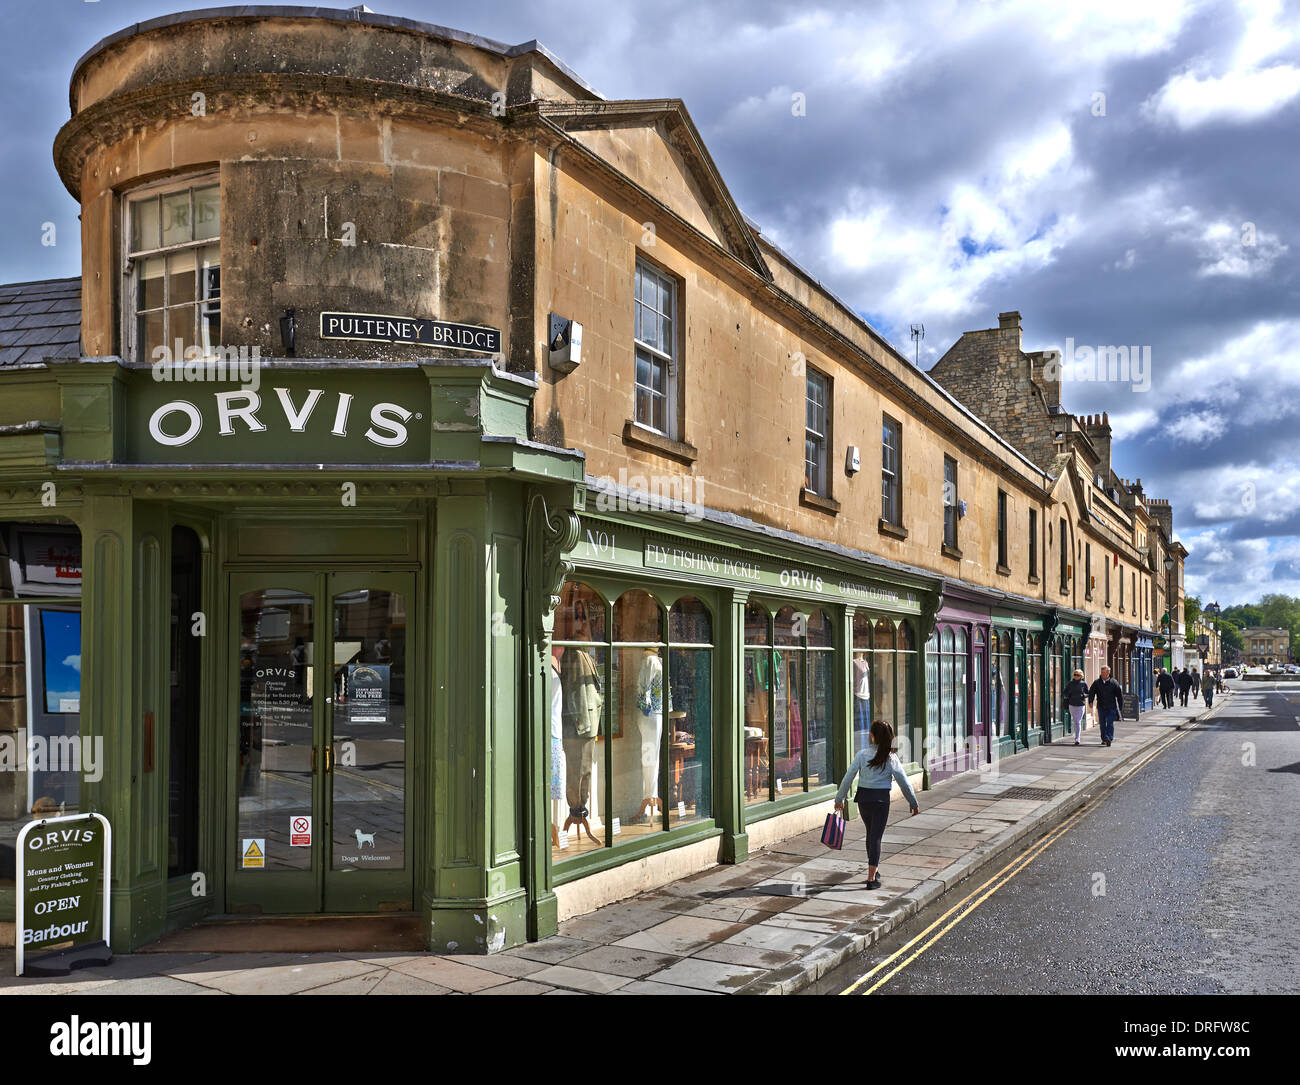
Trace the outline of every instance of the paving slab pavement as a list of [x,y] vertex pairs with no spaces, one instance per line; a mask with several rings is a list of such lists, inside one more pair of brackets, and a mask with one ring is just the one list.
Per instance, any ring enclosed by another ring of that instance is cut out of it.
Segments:
[[[12,950],[0,950],[0,995],[29,993],[160,994],[669,994],[686,995],[794,993],[868,946],[955,885],[978,874],[1026,837],[1043,833],[1083,803],[1095,784],[1181,726],[1217,712],[1222,696],[1211,711],[1197,705],[1146,713],[1140,722],[1120,724],[1112,747],[1100,746],[1095,727],[1086,732],[1084,746],[1061,740],[1002,759],[992,771],[955,776],[918,795],[922,813],[913,818],[900,798],[893,803],[882,851],[881,889],[867,890],[863,825],[856,816],[850,820],[842,852],[822,848],[819,829],[771,845],[741,865],[720,866],[568,921],[550,938],[489,956],[361,953],[155,953],[118,956],[107,968],[77,972],[66,978],[14,978]],[[999,797],[1021,785],[1055,792],[1041,801]]]

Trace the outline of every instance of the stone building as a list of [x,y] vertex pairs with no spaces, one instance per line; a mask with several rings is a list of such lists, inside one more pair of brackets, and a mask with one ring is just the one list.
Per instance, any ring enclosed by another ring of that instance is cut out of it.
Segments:
[[1243,645],[1241,657],[1244,662],[1253,665],[1281,664],[1290,662],[1289,630],[1285,628],[1265,627],[1248,627],[1242,629]]
[[1063,684],[1074,666],[1110,664],[1139,702],[1150,700],[1150,649],[1162,607],[1162,562],[1182,562],[1166,509],[1112,475],[1107,421],[1066,414],[1042,356],[1021,353],[1018,315],[991,333],[968,333],[932,373],[923,373],[743,217],[681,101],[606,101],[536,41],[516,46],[364,11],[230,7],[143,21],[93,46],[71,73],[71,118],[55,138],[55,164],[82,209],[82,273],[77,281],[0,287],[0,669],[7,734],[99,742],[102,774],[69,766],[17,776],[0,804],[0,923],[13,914],[13,837],[32,812],[98,810],[114,824],[114,944],[131,949],[208,915],[388,914],[435,951],[487,952],[554,932],[560,920],[820,824],[844,770],[877,720],[895,725],[900,755],[921,786],[1064,734]]

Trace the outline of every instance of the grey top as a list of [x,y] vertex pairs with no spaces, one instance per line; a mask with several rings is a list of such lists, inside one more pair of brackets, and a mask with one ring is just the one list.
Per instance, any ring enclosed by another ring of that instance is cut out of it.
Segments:
[[883,766],[873,766],[868,764],[875,755],[875,747],[869,746],[856,755],[841,783],[836,795],[836,802],[844,802],[853,779],[857,777],[859,787],[871,789],[890,788],[892,779],[897,782],[911,809],[917,809],[919,804],[901,764],[896,755],[891,753]]

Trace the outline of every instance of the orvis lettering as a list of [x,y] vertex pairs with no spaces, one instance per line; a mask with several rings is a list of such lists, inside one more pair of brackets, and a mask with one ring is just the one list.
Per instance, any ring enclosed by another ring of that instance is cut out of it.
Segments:
[[[268,407],[257,392],[246,389],[214,393],[214,401],[218,435],[224,437],[257,434],[281,428],[279,417],[290,433],[306,433],[326,393],[320,388],[308,388],[300,402],[295,401],[295,393],[286,387],[275,387],[279,419],[271,416],[275,409]],[[153,411],[148,421],[148,432],[154,442],[167,447],[180,447],[190,443],[204,430],[204,414],[194,402],[178,399],[162,404]],[[378,402],[369,409],[369,426],[364,433],[365,440],[379,447],[394,448],[404,446],[409,438],[408,422],[419,415],[400,404],[391,402]],[[333,408],[320,411],[316,432],[323,432],[327,425],[332,436],[346,437],[348,420],[354,397],[351,393],[337,392]]]

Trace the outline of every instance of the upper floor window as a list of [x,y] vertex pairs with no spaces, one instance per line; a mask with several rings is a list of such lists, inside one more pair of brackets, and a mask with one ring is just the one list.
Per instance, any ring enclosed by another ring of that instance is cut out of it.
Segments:
[[1029,523],[1029,577],[1035,581],[1038,577],[1038,510],[1030,508],[1028,517]]
[[161,358],[179,362],[191,347],[199,357],[209,357],[220,343],[220,188],[214,176],[154,189],[127,201],[126,310],[124,323],[125,355],[138,361],[159,360],[155,352],[164,346],[170,353]]
[[999,569],[1005,571],[1008,567],[1008,544],[1007,531],[1008,527],[1007,494],[999,489],[997,496],[997,544],[998,548],[997,563]]
[[829,474],[827,468],[829,433],[829,409],[830,393],[829,380],[825,375],[809,369],[806,376],[805,488],[818,495],[829,497]]
[[1092,598],[1093,580],[1091,572],[1091,543],[1085,543],[1085,597],[1090,600]]
[[901,424],[885,415],[882,426],[882,510],[881,517],[885,522],[901,527],[902,523],[901,506]]
[[957,480],[957,465],[955,460],[945,455],[944,462],[943,501],[944,507],[944,545],[954,550],[958,548],[958,540],[957,527],[958,523],[957,508],[958,497]]
[[677,337],[676,333],[677,289],[675,281],[639,259],[636,264],[634,328],[636,365],[635,384],[635,421],[672,439],[678,439],[677,398]]
[[1119,609],[1121,613],[1125,611],[1125,589],[1123,577],[1123,568],[1121,567],[1119,571]]
[[1062,517],[1059,521],[1059,545],[1060,561],[1059,566],[1060,589],[1063,593],[1068,587],[1068,561],[1067,538],[1067,521]]

